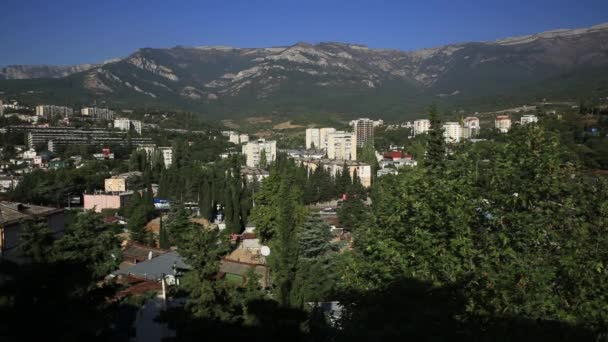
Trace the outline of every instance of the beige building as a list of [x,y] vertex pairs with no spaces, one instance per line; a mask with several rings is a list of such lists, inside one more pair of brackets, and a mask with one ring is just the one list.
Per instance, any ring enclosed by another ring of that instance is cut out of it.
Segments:
[[306,131],[306,149],[310,149],[314,147],[315,149],[322,150],[327,150],[328,142],[328,134],[335,132],[335,128],[307,128]]
[[242,146],[242,152],[246,157],[246,165],[250,167],[258,167],[261,159],[261,153],[264,152],[265,154],[267,163],[273,162],[276,158],[277,152],[276,145],[276,141],[267,141],[264,139],[260,139],[247,142],[247,143]]
[[352,160],[356,160],[357,156],[357,137],[355,133],[339,131],[328,133],[327,156],[329,159]]
[[430,128],[430,120],[426,119],[418,119],[420,120],[415,120],[413,124],[413,131],[414,135],[416,135],[423,134],[428,132]]
[[93,210],[96,212],[101,213],[105,209],[119,209],[127,205],[133,194],[132,190],[127,192],[115,193],[103,193],[85,194],[83,195],[84,203],[84,210]]
[[499,130],[502,133],[506,133],[510,130],[511,126],[511,118],[508,116],[497,116],[495,119],[495,128]]
[[104,184],[104,188],[105,192],[111,193],[118,192],[124,192],[130,190],[135,190],[130,188],[135,180],[142,177],[142,172],[135,171],[133,172],[125,173],[118,175],[105,179]]

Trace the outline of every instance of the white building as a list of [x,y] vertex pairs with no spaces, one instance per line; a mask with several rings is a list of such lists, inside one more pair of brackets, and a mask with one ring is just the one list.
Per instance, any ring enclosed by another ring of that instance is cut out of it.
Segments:
[[165,168],[169,168],[172,164],[173,159],[173,154],[172,147],[159,147],[158,150],[159,150],[162,157]]
[[335,128],[307,128],[306,131],[306,149],[312,149],[314,146],[314,149],[327,150],[328,142],[328,134],[335,132]]
[[114,120],[114,128],[125,131],[130,131],[128,130],[134,129],[137,133],[141,135],[142,131],[142,122],[138,120],[133,120],[126,118],[118,118]]
[[468,139],[469,139],[474,136],[477,135],[480,129],[480,122],[478,118],[476,117],[466,117],[463,121],[463,138]]
[[511,118],[508,116],[497,116],[495,119],[495,128],[499,130],[502,133],[506,133],[510,130],[511,126]]
[[242,146],[242,152],[246,157],[246,165],[250,167],[258,167],[260,162],[262,152],[265,153],[267,163],[273,162],[276,158],[277,151],[276,146],[276,141],[267,141],[264,139],[260,139],[258,140],[250,141]]
[[414,135],[416,135],[423,134],[428,132],[430,128],[430,120],[428,119],[420,119],[414,121],[413,126]]
[[538,122],[538,117],[535,115],[523,115],[520,120],[520,124],[523,125],[531,123],[535,123]]
[[81,109],[81,115],[86,116],[87,116],[101,120],[107,120],[109,121],[114,119],[115,112],[109,109],[105,108],[90,107],[86,107]]
[[357,156],[357,137],[355,133],[346,132],[340,131],[336,131],[328,134],[327,155],[329,159],[356,160]]
[[447,143],[459,143],[463,134],[463,130],[459,122],[446,122],[443,126],[443,135],[446,142]]
[[64,117],[69,117],[73,116],[73,109],[68,107],[51,105],[37,105],[36,108],[36,115],[42,117],[49,118],[57,116]]

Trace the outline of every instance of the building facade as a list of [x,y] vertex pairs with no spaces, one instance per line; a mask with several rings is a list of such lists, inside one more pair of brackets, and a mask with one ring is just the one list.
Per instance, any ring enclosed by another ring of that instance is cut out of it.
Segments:
[[127,192],[115,193],[101,193],[85,194],[83,195],[84,203],[84,210],[95,210],[95,212],[101,213],[105,209],[119,209],[127,205],[133,194],[132,190]]
[[538,117],[535,115],[523,115],[520,120],[520,124],[523,125],[531,123],[535,123],[538,122]]
[[511,126],[511,118],[508,116],[497,116],[495,119],[495,128],[499,130],[502,133],[506,133],[510,130]]
[[81,115],[86,116],[100,120],[105,120],[110,121],[114,119],[115,112],[112,110],[105,108],[90,107],[86,107],[81,109]]
[[463,121],[463,138],[468,139],[469,139],[475,136],[479,133],[480,129],[480,122],[478,118],[476,117],[466,117]]
[[463,135],[463,131],[462,127],[459,122],[446,122],[443,126],[443,135],[446,142],[447,143],[456,143],[460,142]]
[[62,117],[64,118],[73,116],[73,109],[68,107],[51,105],[37,105],[35,111],[36,109],[36,115],[40,117],[44,117],[48,119],[55,117]]
[[336,131],[328,134],[327,155],[328,159],[356,160],[357,156],[357,137],[355,133],[346,132],[340,131]]
[[141,135],[142,131],[142,122],[138,120],[133,120],[125,118],[116,118],[118,119],[114,119],[114,125],[113,123],[114,128],[124,131],[128,131],[132,129],[136,131],[137,133]]
[[276,146],[276,141],[267,141],[264,139],[259,139],[248,142],[242,146],[242,152],[246,157],[246,165],[250,167],[258,167],[260,163],[262,153],[265,153],[265,158],[267,163],[273,162],[276,158],[277,151]]
[[306,149],[310,149],[327,150],[328,144],[328,135],[331,133],[336,132],[335,128],[310,128],[306,130]]
[[373,143],[374,135],[374,121],[370,119],[366,118],[361,118],[355,121],[354,120],[353,128],[356,134],[356,142],[358,147],[361,147],[368,142]]
[[414,135],[416,135],[423,134],[428,132],[430,128],[430,120],[426,119],[418,119],[420,120],[415,120],[413,124],[413,131]]

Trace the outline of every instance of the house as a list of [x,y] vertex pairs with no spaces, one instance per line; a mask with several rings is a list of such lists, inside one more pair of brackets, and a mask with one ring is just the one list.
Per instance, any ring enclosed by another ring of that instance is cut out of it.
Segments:
[[7,175],[0,175],[0,192],[7,192],[12,190],[15,189],[19,182],[19,179],[13,176]]
[[179,285],[179,276],[183,271],[191,269],[191,267],[185,263],[182,257],[176,251],[171,251],[141,262],[129,267],[122,268],[112,273],[111,276],[120,278],[125,276],[132,277],[144,280],[150,280],[159,282],[164,279],[166,284],[171,285]]
[[5,259],[17,262],[21,262],[25,261],[20,250],[22,228],[22,224],[29,221],[40,220],[46,221],[48,228],[52,231],[55,238],[61,237],[65,226],[64,210],[60,208],[55,208],[12,202],[0,201],[0,256]]
[[242,166],[240,172],[241,178],[246,178],[248,182],[253,182],[255,178],[256,182],[260,182],[264,179],[268,177],[269,177],[269,172],[265,170],[259,168],[246,166]]
[[49,169],[58,170],[56,169],[66,168],[68,165],[67,161],[63,160],[59,158],[55,158],[51,160],[50,160],[48,164]]
[[142,177],[143,173],[138,171],[131,172],[125,173],[113,176],[104,180],[104,188],[105,192],[124,192],[130,190],[136,190],[133,187],[137,180]]

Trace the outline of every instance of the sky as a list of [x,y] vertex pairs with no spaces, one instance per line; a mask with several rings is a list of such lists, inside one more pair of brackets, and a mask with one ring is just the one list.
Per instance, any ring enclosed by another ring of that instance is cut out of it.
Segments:
[[290,45],[299,42],[336,41],[363,44],[373,48],[390,48],[410,50],[468,41],[485,41],[561,28],[580,28],[608,22],[608,0],[487,0],[483,1],[439,0],[409,1],[377,0],[373,1],[345,0],[215,0],[0,0],[0,65],[23,64],[42,64],[65,65],[100,62],[111,58],[124,57],[143,47],[159,47],[217,45],[240,47],[261,47]]

